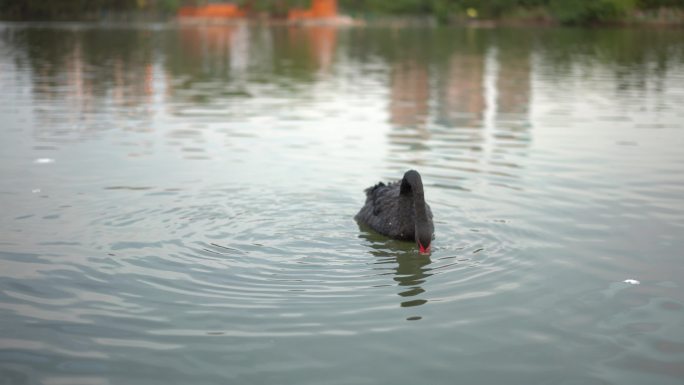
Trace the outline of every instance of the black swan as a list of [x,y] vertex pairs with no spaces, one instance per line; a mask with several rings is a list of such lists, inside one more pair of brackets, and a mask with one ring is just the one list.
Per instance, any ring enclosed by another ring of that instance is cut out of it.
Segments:
[[421,175],[416,170],[409,170],[404,175],[402,180],[387,184],[381,182],[365,190],[366,196],[366,202],[354,219],[363,223],[379,233],[395,239],[411,241],[416,241],[421,253],[429,253],[434,230],[433,217],[430,207],[425,201]]

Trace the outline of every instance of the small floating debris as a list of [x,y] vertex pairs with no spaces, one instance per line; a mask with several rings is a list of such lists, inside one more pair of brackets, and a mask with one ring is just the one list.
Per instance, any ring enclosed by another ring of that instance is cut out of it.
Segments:
[[34,160],[35,165],[36,164],[47,164],[54,163],[55,161],[55,159],[49,158],[38,158]]
[[39,188],[34,188],[36,189],[32,189],[31,192],[34,194],[40,193],[41,191],[41,189]]
[[631,284],[633,285],[637,285],[640,284],[640,281],[633,279],[627,279],[622,282],[626,283]]

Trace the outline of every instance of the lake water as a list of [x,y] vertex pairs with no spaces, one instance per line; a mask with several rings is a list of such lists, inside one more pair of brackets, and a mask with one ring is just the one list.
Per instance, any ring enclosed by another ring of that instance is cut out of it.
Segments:
[[[0,383],[7,384],[633,384],[682,384],[684,377],[684,43],[682,30],[367,28],[65,24],[0,24]],[[430,257],[419,255],[414,244],[389,240],[359,228],[352,218],[364,202],[363,188],[383,180],[397,179],[410,167],[421,171],[437,228]]]

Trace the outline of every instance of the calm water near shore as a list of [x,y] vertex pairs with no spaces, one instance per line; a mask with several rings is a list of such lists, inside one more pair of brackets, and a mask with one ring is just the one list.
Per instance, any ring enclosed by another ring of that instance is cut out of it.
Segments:
[[[0,23],[0,384],[681,384],[684,380],[684,43],[681,30],[374,28],[134,25]],[[359,228],[352,218],[364,202],[363,189],[377,182],[399,178],[409,167],[421,171],[437,228],[431,257],[420,256],[413,244],[389,240]]]

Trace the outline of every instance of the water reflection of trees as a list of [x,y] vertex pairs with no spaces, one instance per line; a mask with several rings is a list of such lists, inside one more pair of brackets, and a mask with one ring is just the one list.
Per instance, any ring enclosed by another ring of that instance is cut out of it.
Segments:
[[[532,65],[533,41],[534,35],[528,31],[518,34],[512,34],[502,33],[497,35],[496,44],[496,66],[495,87],[496,101],[495,112],[493,120],[493,151],[503,153],[527,148],[531,139],[530,107],[532,95]],[[515,164],[504,159],[495,159],[491,162],[499,166],[515,166]]]
[[[508,148],[526,147],[529,142],[529,106],[531,98],[531,78],[532,34],[518,32],[513,39],[501,31],[435,30],[427,41],[434,45],[422,51],[427,55],[424,60],[398,55],[398,60],[391,65],[389,110],[392,129],[389,134],[392,161],[405,167],[405,163],[441,167],[446,163],[459,167],[462,162],[444,162],[445,159],[485,164],[480,166],[464,166],[461,170],[482,172],[488,171],[504,175],[514,175],[500,169],[516,166],[514,162],[504,159]],[[390,50],[389,56],[395,56]],[[421,150],[429,148],[429,152]]]
[[645,90],[649,80],[657,82],[662,91],[665,76],[674,64],[678,66],[684,61],[684,47],[681,43],[681,31],[674,29],[625,29],[558,29],[546,34],[537,40],[536,50],[546,65],[538,70],[552,82],[559,82],[576,67],[590,68],[599,67],[605,68],[616,75],[615,87],[617,92],[629,89]]
[[[33,93],[39,104],[35,113],[43,120],[65,121],[64,131],[70,126],[104,127],[101,113],[120,113],[146,120],[155,97],[167,98],[172,104],[226,102],[226,97],[239,98],[249,97],[248,85],[268,84],[286,88],[287,92],[304,92],[323,77],[317,75],[332,72],[340,60],[362,66],[370,62],[385,64],[389,91],[388,110],[391,129],[389,140],[395,152],[425,148],[428,143],[453,150],[464,149],[503,154],[510,147],[524,148],[530,140],[529,119],[533,71],[543,74],[543,82],[561,82],[573,66],[597,67],[614,72],[616,92],[643,89],[654,83],[656,92],[666,87],[664,80],[673,63],[682,63],[684,51],[677,31],[593,30],[475,30],[471,29],[391,28],[338,29],[325,26],[256,28],[239,25],[216,25],[166,28],[104,28],[96,27],[3,29],[0,36],[14,51],[13,56],[19,67],[30,69]],[[51,103],[62,104],[71,114],[54,115],[43,107]],[[533,68],[533,56],[545,64]],[[421,162],[421,157],[416,155],[410,161]]]
[[188,77],[187,86],[194,80],[235,81],[244,76],[246,71],[253,75],[250,79],[261,80],[270,75],[302,81],[312,81],[319,70],[326,70],[333,64],[337,41],[337,29],[329,26],[295,27],[280,27],[266,28],[250,27],[245,24],[220,24],[216,25],[181,26],[165,47],[165,56],[167,60],[169,71],[175,75]]
[[153,91],[152,51],[146,49],[151,45],[149,30],[118,30],[78,28],[59,30],[48,28],[24,28],[13,31],[9,38],[14,48],[23,51],[15,56],[18,66],[30,69],[36,119],[41,123],[35,125],[36,137],[53,140],[77,139],[111,127],[101,116],[114,110],[125,111],[129,116],[143,118],[150,114],[145,107],[150,103]]

